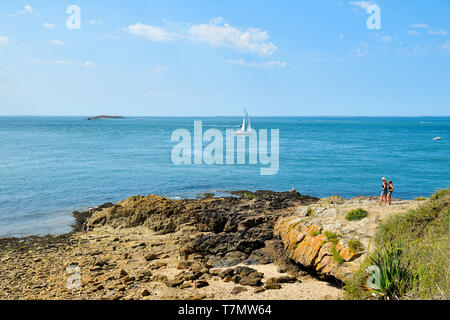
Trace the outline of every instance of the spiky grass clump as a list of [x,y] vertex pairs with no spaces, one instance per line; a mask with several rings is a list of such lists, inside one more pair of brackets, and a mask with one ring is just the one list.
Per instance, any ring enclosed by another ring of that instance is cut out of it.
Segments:
[[367,211],[361,208],[356,208],[358,209],[354,209],[348,212],[345,218],[350,221],[356,220],[360,220],[366,217],[367,215]]

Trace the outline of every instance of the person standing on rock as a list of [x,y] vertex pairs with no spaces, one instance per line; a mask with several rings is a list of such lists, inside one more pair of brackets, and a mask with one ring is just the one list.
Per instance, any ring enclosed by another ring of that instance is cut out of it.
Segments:
[[393,182],[391,179],[388,183],[388,193],[387,197],[388,205],[391,205],[392,199],[392,194],[394,190]]
[[382,191],[380,196],[379,205],[380,206],[384,199],[385,206],[387,203],[387,197],[389,188],[387,182],[385,178],[383,176],[382,181]]
[[87,223],[88,222],[85,222],[82,227],[82,230],[83,234],[87,235],[88,228]]

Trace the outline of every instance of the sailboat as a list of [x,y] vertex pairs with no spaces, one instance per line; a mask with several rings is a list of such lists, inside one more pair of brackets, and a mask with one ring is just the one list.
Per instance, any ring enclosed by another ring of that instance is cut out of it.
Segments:
[[[252,131],[250,119],[247,112],[245,108],[244,109],[245,114],[243,118],[243,122],[240,130],[236,130],[235,133],[235,135],[245,136],[249,136],[252,135]],[[246,128],[246,119],[248,121],[248,125]]]

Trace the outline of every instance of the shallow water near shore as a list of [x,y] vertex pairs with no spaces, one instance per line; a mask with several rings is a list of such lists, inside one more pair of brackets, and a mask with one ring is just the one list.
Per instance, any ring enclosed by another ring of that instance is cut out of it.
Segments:
[[[134,194],[157,194],[169,197],[196,197],[204,192],[223,193],[227,190],[247,189],[251,190],[266,189],[281,191],[294,188],[302,194],[322,197],[337,194],[344,197],[353,197],[359,195],[378,196],[381,176],[394,180],[395,187],[394,198],[411,199],[418,196],[428,196],[436,190],[450,185],[450,117],[402,118],[252,117],[252,126],[256,129],[280,129],[280,171],[274,176],[260,176],[260,165],[174,165],[171,160],[171,151],[175,144],[170,141],[172,132],[181,127],[193,132],[193,120],[202,120],[205,128],[214,127],[224,132],[243,121],[240,117],[184,118],[134,118],[87,121],[85,117],[0,117],[0,236],[20,236],[32,234],[63,233],[69,231],[73,219],[70,213],[110,201],[116,202]],[[435,136],[441,136],[444,140],[432,141]]]

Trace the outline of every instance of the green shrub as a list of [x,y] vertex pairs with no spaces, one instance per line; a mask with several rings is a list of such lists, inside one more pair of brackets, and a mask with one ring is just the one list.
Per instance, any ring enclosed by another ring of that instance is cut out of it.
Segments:
[[250,199],[257,198],[257,195],[248,193],[243,193],[242,196],[244,198]]
[[325,242],[329,241],[333,243],[337,244],[337,243],[341,237],[341,236],[337,234],[327,230],[326,231],[325,229],[324,234],[327,238],[327,241]]
[[417,197],[413,199],[416,201],[423,201],[428,200],[428,198],[421,196],[422,197]]
[[352,240],[347,241],[348,246],[351,250],[355,252],[359,252],[364,250],[364,246],[363,245],[359,240],[355,239],[350,239]]
[[437,191],[432,195],[431,195],[430,199],[433,200],[437,200],[442,198],[450,193],[450,188],[445,188],[447,189],[442,189]]
[[367,211],[361,208],[356,208],[358,209],[354,209],[348,212],[345,218],[350,221],[356,220],[360,220],[366,217],[367,215]]

